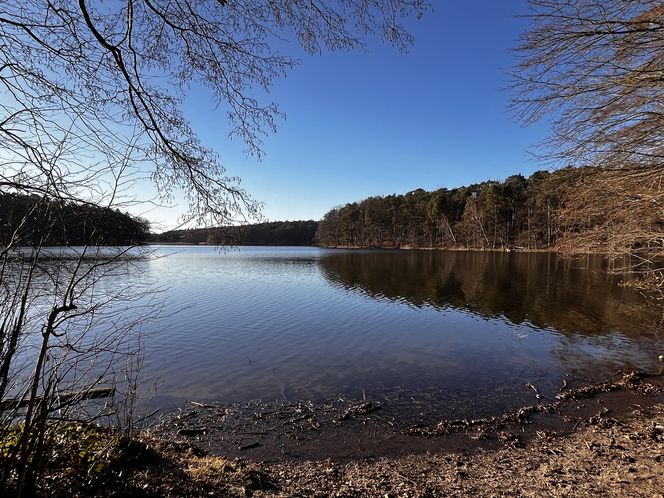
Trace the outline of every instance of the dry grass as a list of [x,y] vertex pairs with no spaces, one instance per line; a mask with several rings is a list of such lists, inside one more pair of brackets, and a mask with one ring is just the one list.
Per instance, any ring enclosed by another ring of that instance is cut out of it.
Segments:
[[192,457],[188,462],[186,472],[193,478],[197,480],[202,480],[211,481],[223,479],[226,474],[236,472],[235,468],[229,461],[222,457],[216,456],[205,456],[203,457]]

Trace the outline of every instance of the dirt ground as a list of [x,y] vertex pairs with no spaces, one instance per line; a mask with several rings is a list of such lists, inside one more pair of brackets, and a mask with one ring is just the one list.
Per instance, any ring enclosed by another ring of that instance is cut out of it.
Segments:
[[279,485],[279,496],[575,496],[639,496],[656,497],[664,492],[664,410],[661,404],[644,410],[639,408],[624,421],[609,418],[561,437],[543,430],[524,447],[514,447],[512,436],[506,435],[504,447],[496,451],[480,451],[469,455],[462,453],[426,453],[342,463],[314,462],[272,465],[264,469]]
[[388,410],[376,402],[365,400],[316,406],[297,404],[246,407],[194,404],[191,409],[163,419],[143,441],[159,458],[124,472],[127,494],[151,496],[243,496],[314,497],[487,496],[664,496],[664,381],[662,377],[624,374],[613,380],[577,389],[561,390],[555,400],[541,402],[500,416],[474,420],[445,420],[434,424],[407,426],[387,417]]

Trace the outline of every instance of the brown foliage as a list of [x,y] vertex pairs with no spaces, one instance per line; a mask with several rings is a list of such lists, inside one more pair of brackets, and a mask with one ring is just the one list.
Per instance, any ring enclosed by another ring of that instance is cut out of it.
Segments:
[[607,167],[622,167],[626,165],[659,166],[664,158],[664,10],[659,0],[530,0],[531,9],[525,16],[531,23],[531,28],[523,35],[517,51],[520,61],[514,72],[513,88],[514,94],[513,105],[524,122],[529,123],[545,117],[552,120],[553,130],[542,154],[548,159]]
[[567,252],[599,251],[629,256],[624,267],[643,277],[642,283],[649,288],[662,289],[664,279],[657,259],[662,256],[664,214],[661,183],[664,160],[664,6],[657,0],[530,0],[530,10],[525,16],[531,23],[517,50],[520,60],[514,72],[512,103],[522,121],[528,124],[543,118],[552,120],[552,132],[541,152],[542,157],[554,163],[586,165],[606,170],[583,175],[567,192],[564,207],[559,214],[561,229],[560,248]]
[[613,170],[592,170],[580,177],[576,184],[568,186],[563,206],[560,210],[559,217],[563,235],[559,243],[560,248],[568,252],[603,252],[613,255],[631,253],[651,257],[664,254],[664,166],[645,168],[636,168]]
[[664,166],[652,166],[647,168],[640,167],[604,170],[600,169],[590,170],[579,178],[575,184],[568,185],[558,217],[561,233],[557,248],[566,253],[595,252],[606,253],[614,259],[614,269],[621,272],[629,271],[640,278],[630,284],[648,291],[654,291],[661,294],[664,287],[664,268],[661,263],[664,258]]

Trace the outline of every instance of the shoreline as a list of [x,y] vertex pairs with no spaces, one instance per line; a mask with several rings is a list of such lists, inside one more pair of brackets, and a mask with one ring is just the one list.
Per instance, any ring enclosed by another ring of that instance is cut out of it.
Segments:
[[[439,496],[661,496],[664,480],[664,371],[656,374],[622,373],[613,379],[573,389],[563,386],[553,401],[543,401],[499,416],[484,419],[444,420],[427,426],[404,428],[384,417],[382,408],[371,400],[349,401],[333,407],[300,403],[255,405],[243,413],[237,406],[191,402],[188,408],[161,418],[154,428],[116,445],[111,459],[98,476],[80,468],[78,474],[53,470],[47,479],[47,494],[56,498],[68,496],[216,497]],[[278,442],[269,452],[269,440]],[[346,453],[329,451],[334,446]]]
[[[649,406],[664,402],[664,372],[655,374],[635,372],[620,374],[616,378],[575,388],[563,387],[553,399],[543,400],[533,386],[533,403],[498,415],[478,418],[452,419],[429,418],[423,422],[402,414],[387,401],[376,399],[338,399],[322,403],[300,402],[255,402],[244,404],[199,403],[194,400],[174,413],[162,417],[150,430],[156,437],[179,444],[192,444],[209,454],[272,463],[276,462],[326,460],[348,461],[434,452],[461,452],[470,454],[499,449],[504,443],[526,445],[543,430],[563,435],[573,434],[587,419],[624,417],[630,412],[632,405]],[[416,409],[427,411],[425,406]]]
[[456,247],[416,247],[412,246],[394,247],[349,246],[330,246],[313,245],[300,247],[316,247],[326,249],[360,250],[393,251],[429,251],[452,252],[467,252],[490,253],[513,254],[552,254],[564,257],[572,257],[595,256],[613,257],[620,258],[630,255],[626,253],[613,254],[607,251],[579,251],[581,250],[570,251],[553,248],[508,248],[504,249],[496,248],[478,248]]
[[175,242],[149,242],[142,244],[146,246],[209,246],[228,247],[232,248],[239,247],[268,247],[272,248],[283,247],[292,247],[303,248],[307,247],[323,249],[393,251],[460,252],[495,253],[516,254],[552,254],[571,257],[595,255],[600,256],[611,256],[609,252],[593,251],[568,252],[553,248],[508,248],[504,249],[494,248],[438,247],[416,247],[412,246],[394,247],[352,246],[338,245],[340,246],[333,246],[310,244],[302,244],[298,245],[286,244],[270,244],[272,245],[258,244],[251,245],[245,244],[234,244],[195,243]]
[[[506,253],[542,253],[563,254],[559,251],[552,248],[542,249],[508,248],[504,249],[494,248],[476,248],[454,247],[417,247],[413,246],[391,247],[354,246],[326,246],[314,245],[310,247],[317,247],[327,249],[365,250],[410,251],[438,251],[461,252],[483,252]],[[597,254],[600,255],[606,253],[592,252],[586,254]],[[585,254],[587,253],[577,253],[580,254]]]
[[[309,244],[222,244],[202,242],[200,243],[147,241],[127,246],[108,245],[90,246],[94,247],[143,247],[158,246],[225,247],[229,248],[248,247],[265,247],[269,248],[288,247],[351,250],[399,251],[456,252],[498,253],[511,254],[553,254],[565,257],[595,256],[612,256],[610,252],[600,251],[586,251],[572,252],[564,251],[554,248],[507,248],[503,249],[495,248],[437,247],[421,247],[409,246],[397,247],[349,246],[332,246]],[[47,247],[68,248],[80,247],[69,245],[53,245]],[[34,246],[23,246],[27,248],[34,248]],[[617,257],[625,256],[621,254]]]

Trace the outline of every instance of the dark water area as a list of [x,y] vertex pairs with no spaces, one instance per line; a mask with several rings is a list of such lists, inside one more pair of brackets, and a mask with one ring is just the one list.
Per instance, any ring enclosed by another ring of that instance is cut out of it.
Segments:
[[339,250],[302,247],[244,247],[227,252],[208,246],[158,246],[155,253],[168,256],[143,262],[143,278],[162,288],[167,304],[162,317],[142,325],[146,358],[142,371],[145,378],[160,376],[160,387],[151,405],[165,409],[181,406],[186,400],[236,402],[255,400],[319,401],[341,397],[399,400],[412,411],[435,411],[436,416],[455,417],[492,415],[534,401],[533,383],[545,399],[553,397],[566,378],[572,386],[611,376],[619,369],[636,368],[654,372],[660,367],[656,357],[664,351],[661,306],[620,283],[621,277],[607,274],[601,257],[587,257],[571,260],[545,253],[534,254],[420,251]]

